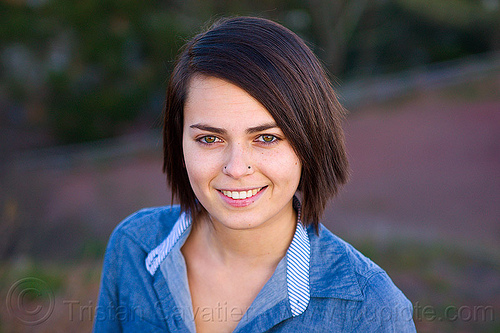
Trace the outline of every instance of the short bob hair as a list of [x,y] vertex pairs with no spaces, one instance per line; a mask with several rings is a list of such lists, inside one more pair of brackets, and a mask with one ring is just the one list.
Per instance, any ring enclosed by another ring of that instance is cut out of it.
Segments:
[[221,19],[186,43],[180,53],[169,81],[164,112],[164,161],[163,168],[172,191],[172,196],[180,201],[181,209],[196,214],[202,210],[191,187],[185,167],[182,147],[183,125],[183,111],[190,79],[197,74],[223,79],[243,89],[257,100],[268,110],[302,162],[302,172],[298,189],[301,193],[302,201],[301,219],[304,225],[313,224],[317,231],[319,220],[329,199],[336,195],[339,189],[348,179],[348,163],[345,150],[344,136],[341,124],[345,111],[338,101],[323,67],[301,38],[286,28],[270,20],[252,17],[236,17]]

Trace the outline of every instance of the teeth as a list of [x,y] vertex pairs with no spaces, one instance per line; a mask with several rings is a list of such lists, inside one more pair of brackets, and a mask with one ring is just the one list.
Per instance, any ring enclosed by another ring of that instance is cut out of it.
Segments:
[[249,198],[253,196],[259,192],[262,188],[257,188],[259,189],[254,189],[246,191],[239,191],[241,192],[235,191],[230,191],[222,190],[222,193],[227,196],[233,199],[244,199]]

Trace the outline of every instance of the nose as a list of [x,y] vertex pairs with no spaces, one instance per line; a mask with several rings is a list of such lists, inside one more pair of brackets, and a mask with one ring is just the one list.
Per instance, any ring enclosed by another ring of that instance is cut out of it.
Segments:
[[248,148],[244,148],[242,144],[237,143],[228,149],[227,155],[226,162],[223,167],[223,173],[235,179],[238,179],[250,174],[253,173],[253,168],[251,164],[251,155]]

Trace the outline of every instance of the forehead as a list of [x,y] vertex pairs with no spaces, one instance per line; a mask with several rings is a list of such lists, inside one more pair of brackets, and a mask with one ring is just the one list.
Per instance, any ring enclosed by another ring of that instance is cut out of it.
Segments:
[[244,90],[235,85],[224,80],[208,76],[195,75],[190,81],[188,86],[187,97],[184,107],[184,121],[185,125],[201,122],[206,123],[223,125],[226,127],[249,127],[265,123],[274,122],[274,119],[263,105]]

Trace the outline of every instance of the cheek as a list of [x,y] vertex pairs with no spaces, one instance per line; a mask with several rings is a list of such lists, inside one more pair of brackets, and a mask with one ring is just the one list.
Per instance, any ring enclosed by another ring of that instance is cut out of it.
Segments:
[[297,188],[300,182],[301,174],[302,169],[300,161],[296,158],[292,158],[290,162],[289,167],[287,171],[290,175],[289,180],[290,185],[295,187],[295,189]]
[[300,161],[293,150],[286,150],[284,151],[278,151],[263,158],[261,165],[261,169],[276,185],[297,187],[300,180],[302,167]]
[[198,188],[206,187],[215,176],[217,172],[218,168],[216,161],[210,156],[204,154],[194,147],[189,145],[184,145],[184,157],[185,165],[191,186],[196,193]]

